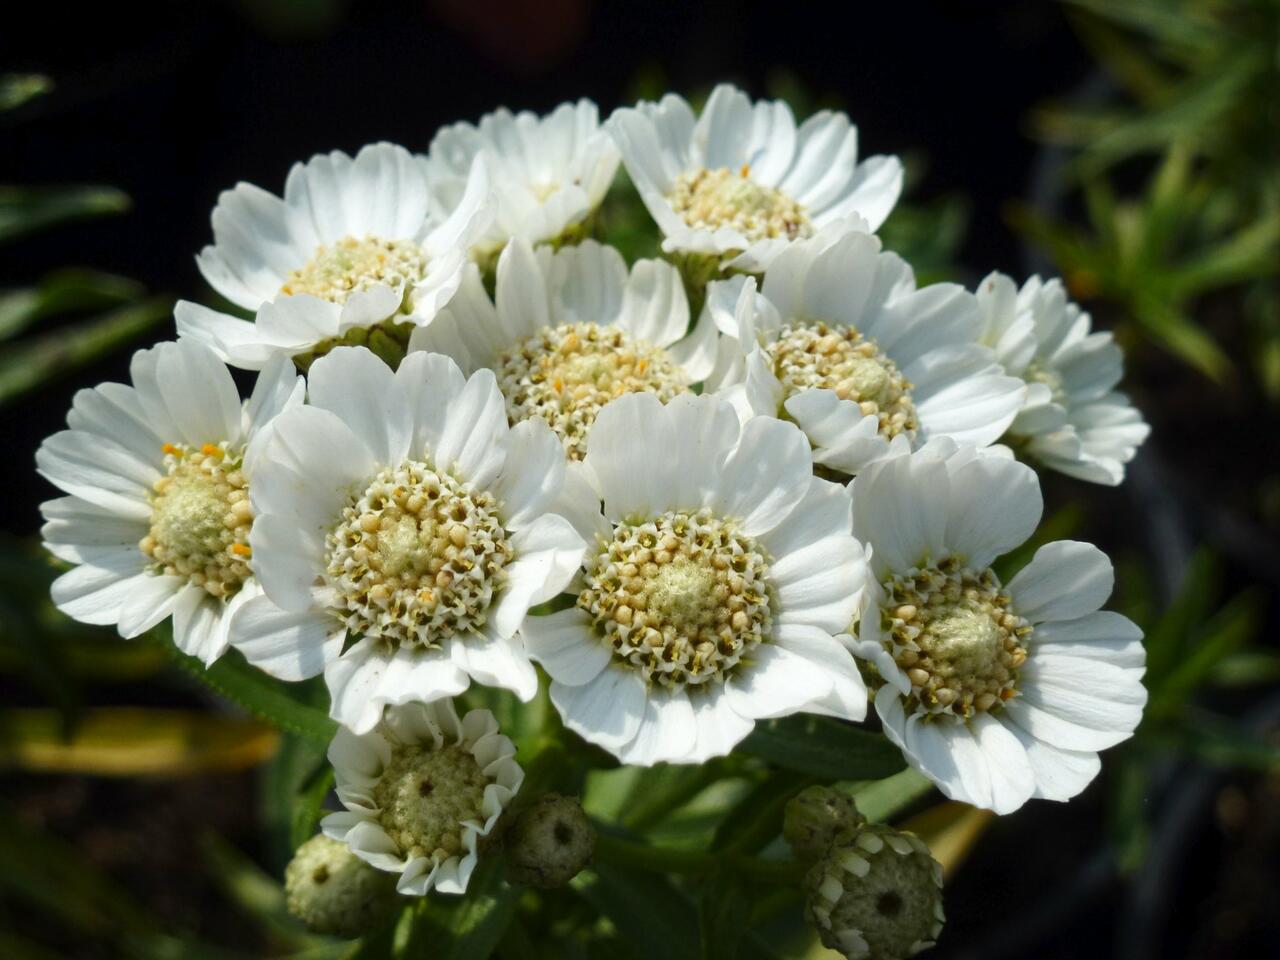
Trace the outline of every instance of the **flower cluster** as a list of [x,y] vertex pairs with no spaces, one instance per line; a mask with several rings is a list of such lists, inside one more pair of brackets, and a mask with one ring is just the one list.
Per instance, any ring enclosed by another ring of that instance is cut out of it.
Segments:
[[[476,683],[534,699],[543,670],[564,727],[628,764],[699,763],[730,753],[760,721],[804,711],[862,723],[872,705],[886,736],[949,797],[1007,814],[1034,797],[1068,800],[1098,774],[1098,752],[1131,735],[1144,707],[1142,636],[1128,619],[1102,609],[1112,589],[1112,564],[1088,543],[1049,542],[1006,584],[993,565],[1036,533],[1043,506],[1035,464],[1095,483],[1118,484],[1148,429],[1121,392],[1121,351],[1053,281],[989,275],[974,292],[954,283],[924,284],[874,233],[898,200],[903,168],[894,156],[860,158],[856,129],[842,113],[820,112],[798,125],[788,107],[718,86],[699,115],[678,95],[618,110],[602,124],[592,103],[565,104],[545,117],[502,111],[439,131],[424,156],[387,143],[314,157],[290,171],[281,197],[244,182],[221,195],[212,216],[213,242],[196,257],[203,276],[243,317],[179,302],[176,340],[136,354],[129,385],[109,383],[77,394],[64,430],[39,449],[39,471],[67,495],[43,505],[49,551],[72,566],[52,589],[65,614],[136,636],[172,616],[176,645],[209,664],[229,648],[286,682],[323,675],[340,729],[329,753],[343,810],[324,819],[324,833],[397,882],[399,893],[464,892],[482,846],[523,783],[512,745],[486,710],[459,715],[451,700]],[[817,869],[824,939],[847,948],[875,926],[840,899],[848,875],[933,868],[921,845],[867,829],[852,854]],[[654,258],[630,262],[599,237],[596,212],[623,164],[662,237]],[[228,366],[260,372],[243,403]],[[936,937],[933,906],[926,921],[909,945]],[[570,875],[533,864],[531,876]]]

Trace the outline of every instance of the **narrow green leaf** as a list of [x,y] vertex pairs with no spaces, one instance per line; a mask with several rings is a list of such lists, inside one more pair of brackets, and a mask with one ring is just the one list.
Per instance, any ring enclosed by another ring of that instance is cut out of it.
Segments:
[[293,949],[317,945],[323,941],[307,932],[303,925],[288,912],[285,893],[281,882],[267,874],[246,855],[223,838],[210,831],[201,836],[200,845],[209,873],[229,900],[238,907],[243,915]]
[[905,766],[900,751],[882,736],[840,721],[824,717],[799,715],[759,724],[736,751],[763,759],[789,770],[829,780],[873,780],[893,775]]
[[1241,652],[1225,657],[1213,666],[1208,679],[1213,686],[1237,688],[1270,684],[1280,681],[1280,653],[1266,650]]
[[54,84],[51,78],[43,74],[27,73],[9,73],[0,76],[0,112],[12,110],[35,98],[46,94],[53,90]]
[[934,789],[934,784],[922,774],[910,767],[892,776],[875,782],[848,785],[849,792],[854,796],[859,811],[872,822],[888,822],[911,807]]
[[99,186],[60,186],[54,187],[0,186],[0,243],[65,222],[125,212],[132,206],[129,197],[117,188]]
[[181,653],[169,644],[173,657],[185,671],[254,715],[278,728],[327,744],[336,732],[337,724],[322,711],[302,700],[303,691],[293,689],[301,685],[290,685],[272,678],[248,664],[237,651],[231,650],[207,669],[200,660]]
[[0,292],[0,339],[12,337],[37,321],[64,312],[107,308],[141,298],[146,290],[139,282],[112,273],[78,268],[68,268],[48,274],[34,287],[17,289]]
[[702,960],[739,960],[741,943],[746,933],[752,907],[751,890],[730,873],[719,872],[706,878],[701,887],[698,902],[699,926]]
[[111,350],[132,340],[171,313],[173,304],[159,297],[123,307],[106,314],[43,334],[33,339],[6,347],[0,359],[0,407],[11,402],[24,393],[38,387],[46,386],[49,382],[101,357]]

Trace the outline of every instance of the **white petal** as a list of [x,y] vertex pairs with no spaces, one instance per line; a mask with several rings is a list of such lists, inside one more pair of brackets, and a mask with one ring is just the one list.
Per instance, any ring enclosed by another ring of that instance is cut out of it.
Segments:
[[697,733],[693,710],[688,695],[682,690],[671,692],[654,689],[647,697],[644,716],[634,739],[616,751],[619,760],[626,764],[648,766],[661,762],[687,762],[690,754],[695,748]]
[[285,610],[299,612],[307,611],[312,604],[313,588],[316,579],[324,574],[326,542],[320,532],[301,526],[295,518],[277,514],[265,514],[256,518],[251,527],[250,544],[259,582],[275,604]]
[[370,350],[360,347],[339,347],[314,362],[308,373],[308,399],[314,407],[332,412],[362,440],[379,463],[390,465],[401,463],[409,448],[408,423],[403,411],[393,408],[393,371]]
[[744,717],[752,719],[776,718],[804,710],[808,705],[825,697],[831,691],[832,679],[827,672],[805,657],[777,645],[763,644],[752,653],[751,662],[742,664],[725,685],[733,710]]
[[761,416],[744,424],[739,444],[725,463],[712,507],[723,516],[740,518],[742,532],[748,536],[759,536],[777,527],[790,513],[808,489],[812,468],[808,443],[802,432],[793,425]]
[[1023,805],[1035,793],[1036,779],[1025,749],[1016,735],[1004,724],[989,714],[980,712],[968,722],[988,767],[991,791],[990,809],[1001,815],[1012,813]]
[[536,418],[516,424],[509,432],[503,472],[493,491],[500,501],[505,526],[513,531],[523,529],[552,507],[564,484],[566,459],[562,443],[543,419]]
[[520,632],[529,655],[542,664],[553,681],[568,686],[580,686],[594,679],[608,664],[612,656],[609,647],[593,632],[589,615],[576,606],[568,609],[542,616],[526,616]]
[[189,583],[185,577],[158,575],[151,575],[136,581],[131,591],[121,604],[118,625],[121,635],[127,639],[135,637],[152,628],[171,614],[180,592]]
[[1035,796],[1056,801],[1066,801],[1078,795],[1096,778],[1102,767],[1097,753],[1064,750],[1045,743],[1015,724],[1009,724],[1008,729],[1018,738],[1026,753],[1036,785]]
[[675,499],[677,493],[671,459],[665,454],[676,448],[676,439],[671,419],[656,396],[646,393],[631,393],[610,402],[601,410],[591,430],[585,462],[598,481],[603,498],[605,515],[614,521],[629,516],[650,517],[679,506]]
[[1033,623],[1058,620],[1072,620],[1098,610],[1111,594],[1114,582],[1114,572],[1110,561],[1102,551],[1090,544],[1073,541],[1058,541],[1041,547],[1030,562],[1008,583],[1007,590],[1018,613]]
[[455,661],[448,650],[425,651],[403,648],[388,651],[376,645],[375,638],[364,638],[340,655],[331,657],[323,670],[331,697],[330,716],[357,733],[367,732],[377,724],[385,707],[417,701],[427,702],[456,695],[467,689],[469,682],[466,674]]
[[998,557],[1022,544],[1034,533],[1043,512],[1043,501],[1038,480],[1033,470],[1015,461],[984,457],[974,459],[949,471],[946,542],[952,552],[964,558],[972,569],[986,568]]
[[566,727],[589,741],[615,753],[633,739],[644,715],[646,694],[643,681],[635,670],[613,667],[604,670],[589,682],[578,686],[568,686],[554,681],[550,687],[550,696]]
[[537,694],[538,678],[520,640],[508,634],[501,636],[472,634],[464,640],[455,640],[451,645],[452,660],[471,677],[481,683],[511,690],[524,702],[530,701]]
[[555,514],[546,514],[511,538],[514,560],[506,569],[508,582],[491,615],[492,628],[501,636],[510,637],[516,632],[530,607],[554,597],[566,587],[581,564],[587,545],[567,520]]
[[696,736],[694,746],[685,759],[689,762],[702,762],[715,757],[728,755],[737,745],[749,735],[754,726],[754,721],[740,715],[733,709],[723,687],[698,692],[692,699]]
[[280,679],[293,681],[307,679],[320,673],[328,661],[339,654],[346,631],[336,619],[319,610],[292,612],[281,609],[263,594],[250,600],[235,612],[229,626],[230,643],[242,652],[249,662]]
[[97,558],[95,563],[75,567],[55,580],[51,589],[52,600],[61,612],[81,622],[102,625],[117,623],[123,605],[133,593],[144,587],[144,581],[153,575],[144,572],[146,560],[138,550],[131,550]]
[[462,478],[482,488],[492,483],[500,474],[506,456],[508,427],[504,401],[492,371],[485,369],[474,374],[448,408],[443,432],[436,448],[431,451],[433,461],[439,468],[457,471]]

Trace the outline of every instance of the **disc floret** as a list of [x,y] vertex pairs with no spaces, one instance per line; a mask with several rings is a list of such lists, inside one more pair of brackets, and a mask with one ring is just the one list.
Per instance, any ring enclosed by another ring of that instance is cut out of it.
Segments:
[[585,589],[579,594],[578,605],[588,613],[618,662],[639,670],[645,681],[672,689],[722,681],[751,650],[769,638],[772,620],[767,558],[755,541],[736,530],[735,525],[704,510],[697,513],[669,512],[651,521],[615,524],[614,537],[588,561]]
[[228,599],[236,594],[251,575],[249,538],[252,516],[246,480],[242,468],[243,451],[224,442],[196,447],[166,443],[163,448],[165,475],[155,481],[150,496],[152,512],[149,532],[139,543],[140,550],[150,559],[154,573],[182,577],[217,598]]
[[310,262],[290,273],[279,291],[285,295],[307,294],[339,304],[345,303],[352,294],[379,285],[395,287],[415,285],[427,274],[427,256],[423,249],[411,240],[388,240],[372,236],[361,239],[349,235],[333,243],[319,246]]
[[1018,671],[1026,659],[1031,626],[1013,611],[1010,598],[1002,592],[1000,582],[991,569],[976,571],[964,567],[959,559],[951,556],[936,564],[895,575],[884,583],[886,598],[881,608],[884,644],[913,687],[908,706],[930,713],[948,713],[965,718],[995,709],[1017,694]]
[[692,228],[713,231],[726,228],[739,232],[751,242],[774,238],[792,240],[812,235],[813,227],[801,205],[779,190],[751,180],[749,166],[736,171],[724,167],[710,170],[703,168],[682,174],[677,178],[668,195],[673,210]]
[[509,419],[514,423],[537,416],[545,420],[565,443],[569,456],[580,460],[585,454],[587,432],[604,404],[629,392],[651,392],[665,402],[687,389],[688,383],[680,368],[663,348],[635,339],[616,326],[603,326],[593,323],[576,323],[544,328],[500,356],[495,366],[500,389],[505,399]]
[[913,439],[919,427],[919,420],[911,394],[912,384],[902,375],[895,362],[852,326],[830,326],[822,322],[797,321],[782,327],[777,336],[765,349],[787,397],[806,389],[826,389],[834,391],[840,399],[855,402],[864,416],[877,416],[879,423],[879,433],[888,440],[904,433]]
[[471,750],[460,744],[445,745],[435,749],[417,744],[397,746],[372,792],[381,826],[404,857],[423,857],[438,862],[465,854],[463,823],[483,823],[485,816],[483,806],[485,788],[491,781],[484,773]]
[[513,554],[493,496],[423,461],[411,460],[378,473],[367,489],[343,511],[341,524],[328,536],[327,578],[337,593],[340,619],[353,631],[380,638],[392,646],[435,647],[455,634],[472,632],[484,626],[491,603],[505,582],[505,568]]

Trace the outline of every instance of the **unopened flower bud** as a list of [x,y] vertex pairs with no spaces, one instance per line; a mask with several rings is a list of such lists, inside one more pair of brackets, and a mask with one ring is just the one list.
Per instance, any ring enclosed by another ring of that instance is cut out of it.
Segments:
[[394,889],[394,876],[378,870],[356,857],[344,843],[319,834],[300,846],[285,870],[285,887],[288,910],[314,932],[349,938],[359,936],[373,926],[390,905]]
[[783,835],[799,859],[807,862],[815,860],[825,852],[839,831],[851,831],[865,824],[866,820],[858,811],[852,797],[830,787],[812,786],[802,791],[787,804],[784,812]]
[[595,841],[595,832],[583,810],[578,798],[551,793],[543,796],[520,813],[508,829],[504,838],[509,877],[514,882],[542,889],[563,886],[590,863]]
[[904,960],[932,946],[943,928],[942,872],[925,844],[914,835],[877,824],[838,835],[825,854],[812,865],[805,879],[807,916],[817,930],[823,944],[840,952],[849,960]]

